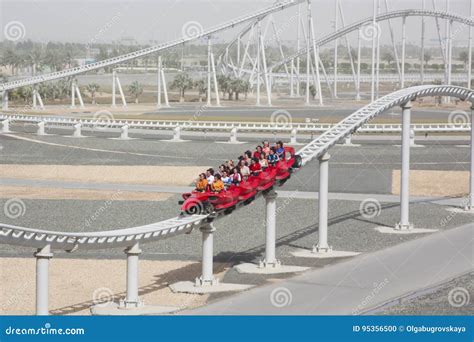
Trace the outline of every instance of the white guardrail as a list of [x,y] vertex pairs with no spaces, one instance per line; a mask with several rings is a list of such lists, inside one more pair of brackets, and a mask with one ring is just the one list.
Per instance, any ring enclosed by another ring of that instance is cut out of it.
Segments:
[[[94,130],[98,132],[121,130],[120,139],[129,139],[128,134],[130,129],[140,130],[173,131],[173,141],[180,141],[182,131],[197,132],[228,132],[230,135],[229,142],[237,142],[238,133],[257,133],[289,134],[291,138],[291,143],[297,143],[298,136],[320,134],[334,127],[337,124],[305,123],[290,123],[280,124],[269,122],[234,122],[182,120],[116,120],[88,119],[54,116],[40,116],[0,114],[3,132],[10,132],[10,123],[25,123],[38,125],[37,135],[45,135],[45,127],[56,128],[72,128],[74,136],[82,136],[82,129]],[[411,124],[412,134],[421,133],[469,133],[471,124],[430,123],[430,124]],[[401,124],[367,124],[357,130],[357,133],[367,134],[384,133],[401,133]]]

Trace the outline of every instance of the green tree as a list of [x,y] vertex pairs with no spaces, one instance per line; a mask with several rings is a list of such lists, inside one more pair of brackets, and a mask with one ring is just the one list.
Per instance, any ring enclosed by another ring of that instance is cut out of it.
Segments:
[[92,104],[95,105],[96,103],[96,92],[98,92],[100,88],[99,84],[95,83],[91,83],[86,86],[87,91],[90,93],[92,101]]
[[139,103],[138,99],[139,97],[143,92],[143,87],[138,81],[134,81],[129,87],[128,89],[131,95],[134,96],[135,100],[136,105],[137,104]]
[[204,95],[208,94],[207,93],[207,81],[203,79],[202,79],[195,81],[195,88],[197,88],[199,97],[199,102],[202,102]]
[[383,60],[387,62],[388,66],[389,68],[391,64],[394,60],[394,57],[392,53],[390,52],[385,52],[382,57]]
[[186,73],[181,73],[179,74],[178,74],[170,85],[171,90],[172,89],[178,89],[180,94],[180,102],[184,102],[185,91],[189,89],[192,89],[194,84],[190,76]]
[[429,61],[432,59],[432,55],[428,52],[425,52],[423,57],[424,63],[425,61],[425,66],[428,66]]
[[469,61],[469,53],[466,51],[461,51],[458,56],[458,59],[463,62],[464,66],[465,70]]

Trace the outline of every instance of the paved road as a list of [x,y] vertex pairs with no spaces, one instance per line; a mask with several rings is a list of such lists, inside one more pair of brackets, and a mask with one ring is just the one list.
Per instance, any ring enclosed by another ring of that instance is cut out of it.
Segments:
[[271,285],[250,290],[198,309],[184,312],[185,314],[212,315],[250,315],[254,314],[275,315],[315,315],[320,314],[339,315],[359,313],[405,294],[443,282],[473,270],[473,224],[460,227],[414,240],[386,249],[356,257],[348,261],[317,270]]

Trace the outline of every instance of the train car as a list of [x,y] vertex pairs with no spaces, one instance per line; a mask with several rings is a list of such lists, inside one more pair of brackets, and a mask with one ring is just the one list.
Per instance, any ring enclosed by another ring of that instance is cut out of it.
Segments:
[[281,186],[290,178],[292,172],[301,167],[301,157],[295,154],[295,149],[292,147],[285,147],[285,157],[280,160],[275,166],[270,166],[255,176],[250,176],[238,185],[231,185],[225,190],[217,193],[209,190],[204,192],[196,191],[182,194],[181,209],[182,215],[205,214],[216,212],[224,211],[224,213],[230,213],[241,203],[245,205],[251,203],[259,192],[270,190],[274,185]]

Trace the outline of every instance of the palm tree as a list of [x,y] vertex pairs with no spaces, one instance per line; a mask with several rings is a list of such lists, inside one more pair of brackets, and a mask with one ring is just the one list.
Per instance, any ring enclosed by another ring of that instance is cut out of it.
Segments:
[[86,86],[87,91],[90,93],[92,100],[92,104],[94,105],[96,104],[96,100],[95,98],[96,92],[98,92],[100,88],[99,84],[95,83],[91,83]]
[[199,97],[199,102],[202,102],[203,98],[203,96],[207,94],[207,81],[203,79],[201,79],[195,82],[195,87],[197,88]]
[[469,53],[466,51],[461,51],[459,54],[458,59],[463,62],[464,66],[464,68],[465,70],[469,61]]
[[391,63],[392,62],[394,61],[394,57],[392,53],[390,52],[386,52],[382,57],[382,59],[386,61],[388,65],[389,68]]
[[138,81],[134,81],[129,87],[128,89],[131,95],[135,97],[135,103],[137,104],[139,103],[138,98],[143,92],[143,87]]
[[428,64],[432,57],[430,53],[429,52],[425,52],[423,58],[424,61],[426,66],[428,66]]
[[185,91],[189,89],[192,89],[193,85],[193,81],[187,73],[181,73],[179,74],[178,74],[170,85],[171,90],[172,89],[178,89],[180,93],[180,102],[184,102]]

